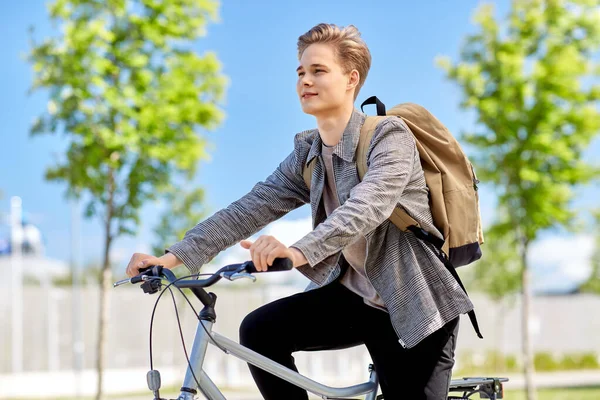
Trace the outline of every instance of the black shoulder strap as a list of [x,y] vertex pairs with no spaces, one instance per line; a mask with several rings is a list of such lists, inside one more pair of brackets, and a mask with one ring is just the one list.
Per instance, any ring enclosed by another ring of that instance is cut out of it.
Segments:
[[[456,271],[455,267],[451,264],[449,260],[442,260],[445,266],[455,279],[468,297],[468,294],[461,280]],[[479,338],[483,339],[474,310],[468,312],[469,318],[476,333]]]
[[[451,274],[457,282],[466,295],[469,296],[455,268],[446,255],[441,249],[441,245],[443,245],[443,241],[429,234],[424,230],[415,226],[409,226],[407,229],[411,231],[418,238],[422,240],[433,244],[438,251],[435,252],[443,263],[446,268]],[[469,318],[478,337],[483,339],[474,310],[468,312]]]
[[361,104],[361,111],[365,112],[364,111],[364,109],[363,109],[365,105],[370,105],[374,104],[376,105],[377,113],[378,116],[385,116],[386,114],[386,108],[384,104],[375,96],[372,96],[367,99]]

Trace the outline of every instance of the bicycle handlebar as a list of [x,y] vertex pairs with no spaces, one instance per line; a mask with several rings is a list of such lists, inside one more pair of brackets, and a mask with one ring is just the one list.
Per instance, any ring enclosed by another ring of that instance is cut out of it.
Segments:
[[[247,261],[243,263],[227,265],[218,270],[209,277],[201,280],[193,279],[178,280],[171,270],[159,266],[151,266],[140,271],[141,273],[129,279],[123,280],[115,283],[114,287],[118,286],[125,283],[140,283],[151,279],[164,277],[175,286],[181,288],[203,288],[208,287],[216,283],[222,278],[233,280],[242,277],[251,277],[251,274],[258,273],[252,261]],[[276,258],[271,266],[269,266],[267,272],[289,271],[293,268],[292,261],[288,258]]]

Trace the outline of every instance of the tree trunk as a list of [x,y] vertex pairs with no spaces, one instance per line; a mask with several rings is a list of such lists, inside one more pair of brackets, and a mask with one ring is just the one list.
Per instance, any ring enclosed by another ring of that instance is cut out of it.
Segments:
[[530,337],[530,328],[531,294],[531,290],[529,282],[529,268],[527,260],[528,246],[526,239],[523,239],[521,252],[522,262],[522,355],[525,378],[526,396],[527,400],[536,400],[537,396],[534,378],[534,371],[533,354]]
[[112,272],[110,262],[110,248],[112,243],[113,237],[111,233],[111,228],[114,212],[114,193],[115,189],[114,180],[114,172],[110,170],[109,175],[108,189],[109,197],[106,206],[105,233],[105,243],[101,282],[100,287],[100,303],[98,332],[97,351],[97,360],[96,367],[98,380],[95,400],[102,400],[103,396],[103,372],[105,365],[105,346],[107,337],[110,302],[110,292],[112,277]]
[[506,367],[507,367],[505,354],[504,353],[504,336],[505,308],[505,300],[502,298],[496,300],[498,305],[496,316],[496,330],[495,328],[496,336],[496,342],[495,349],[497,353],[495,359],[495,371],[505,371]]
[[102,400],[103,396],[103,373],[105,365],[105,346],[107,337],[110,302],[110,290],[112,278],[112,271],[110,265],[110,247],[112,239],[107,233],[104,254],[104,259],[101,277],[100,292],[100,303],[98,332],[97,351],[97,360],[96,367],[98,379],[97,383],[96,400]]

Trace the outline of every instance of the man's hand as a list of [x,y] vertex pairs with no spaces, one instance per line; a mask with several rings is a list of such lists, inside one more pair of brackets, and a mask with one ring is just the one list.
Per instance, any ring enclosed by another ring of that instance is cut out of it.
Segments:
[[276,258],[288,258],[292,260],[294,268],[308,263],[302,252],[297,249],[292,247],[290,248],[287,247],[272,236],[262,235],[254,243],[250,241],[246,240],[241,241],[240,243],[243,248],[250,250],[252,260],[258,272],[259,271],[267,271],[269,266],[271,266]]
[[157,265],[161,265],[166,268],[171,269],[181,264],[181,262],[176,256],[171,253],[167,253],[161,257],[157,257],[141,253],[134,253],[128,265],[126,270],[126,274],[130,277],[138,275],[141,268],[145,268],[151,266]]

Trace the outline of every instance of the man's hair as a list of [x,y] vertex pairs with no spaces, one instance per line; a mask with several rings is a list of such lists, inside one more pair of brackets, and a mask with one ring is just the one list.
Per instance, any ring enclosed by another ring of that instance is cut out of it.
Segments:
[[315,26],[298,38],[298,58],[300,59],[308,46],[315,43],[328,44],[333,45],[334,53],[344,72],[347,73],[355,68],[359,73],[359,82],[356,87],[354,95],[355,100],[365,81],[371,65],[371,54],[359,31],[355,26],[351,25],[344,27],[340,27],[334,24],[328,24],[322,23]]

